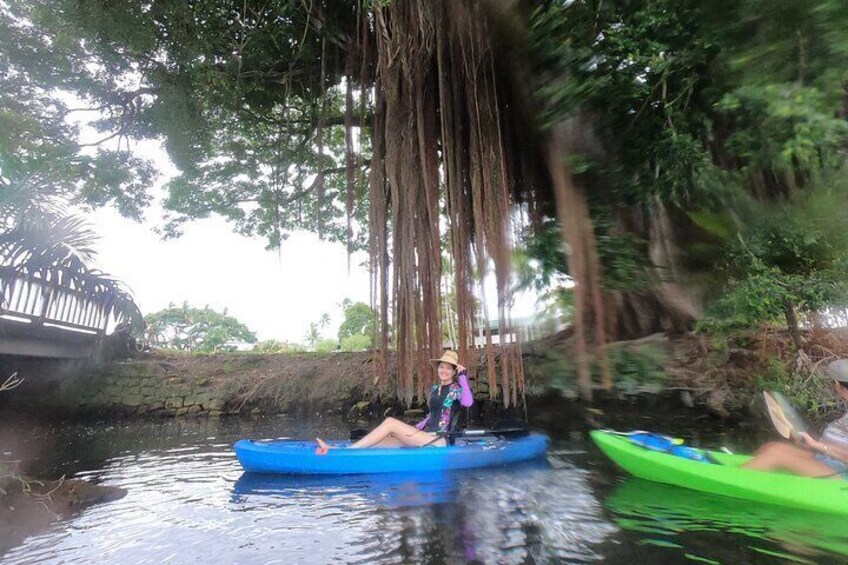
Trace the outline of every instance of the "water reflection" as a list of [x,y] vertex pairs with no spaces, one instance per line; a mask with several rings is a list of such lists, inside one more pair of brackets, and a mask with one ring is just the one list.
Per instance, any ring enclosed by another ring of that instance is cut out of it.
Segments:
[[361,498],[366,503],[389,508],[397,508],[454,502],[458,493],[462,473],[437,473],[417,474],[413,473],[393,474],[322,476],[279,475],[243,473],[234,486],[232,500],[235,504],[252,503],[273,505],[282,500],[303,497],[337,497],[341,499],[349,497]]
[[542,460],[493,470],[476,470],[420,475],[385,474],[338,477],[304,477],[243,474],[233,487],[232,500],[234,504],[257,515],[286,513],[293,506],[303,508],[305,513],[328,504],[355,522],[365,514],[374,520],[366,526],[358,543],[349,548],[352,563],[533,563],[594,561],[600,557],[590,548],[615,529],[601,519],[600,509],[586,481],[585,473],[568,464],[552,464]]
[[[292,477],[244,474],[233,453],[232,444],[241,437],[345,437],[348,428],[341,419],[310,422],[232,419],[220,422],[202,421],[135,422],[61,425],[37,428],[20,438],[20,448],[39,455],[28,468],[33,472],[85,479],[128,489],[124,499],[93,507],[34,536],[2,556],[3,563],[181,563],[185,562],[314,564],[323,563],[402,564],[482,563],[491,564],[589,563],[602,561],[606,564],[719,562],[726,563],[844,563],[848,554],[848,519],[757,504],[631,479],[619,484],[620,473],[580,434],[560,436],[544,459],[515,466],[425,475],[366,475],[350,477]],[[703,445],[721,445],[723,439],[705,435]]]
[[[35,535],[3,556],[4,563],[178,563],[196,561],[223,563],[496,563],[500,564],[580,562],[599,561],[598,544],[618,530],[605,518],[588,480],[590,473],[567,454],[552,454],[548,460],[494,469],[480,469],[434,475],[378,475],[350,477],[295,477],[244,475],[232,451],[232,442],[242,437],[309,437],[323,433],[328,437],[341,437],[343,421],[314,423],[229,421],[220,423],[123,423],[108,426],[75,424],[40,430],[28,446],[43,455],[31,465],[73,477],[126,488],[126,498],[91,508],[71,520],[56,522],[51,530]],[[60,443],[67,445],[51,460],[47,446]]]
[[683,556],[696,554],[699,558],[723,562],[741,562],[740,555],[759,556],[765,562],[775,559],[805,563],[844,562],[848,552],[848,517],[823,514],[719,496],[633,478],[629,478],[615,489],[605,501],[617,525],[631,532],[638,532],[641,544],[664,548],[667,553]]

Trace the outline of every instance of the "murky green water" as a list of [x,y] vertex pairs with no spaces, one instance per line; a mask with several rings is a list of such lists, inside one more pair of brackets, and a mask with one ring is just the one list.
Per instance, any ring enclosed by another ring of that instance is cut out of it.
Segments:
[[[127,422],[107,424],[29,425],[6,423],[2,427],[2,451],[28,460],[27,469],[35,475],[67,476],[125,488],[129,493],[121,500],[92,507],[70,520],[57,520],[50,529],[33,536],[1,557],[4,563],[360,563],[364,564],[457,563],[527,564],[532,563],[848,563],[848,520],[724,498],[632,479],[615,470],[582,434],[551,430],[552,448],[546,460],[499,469],[469,471],[440,476],[273,477],[243,474],[231,449],[233,442],[242,437],[344,437],[349,429],[340,419],[301,423],[282,420],[228,420],[220,421]],[[706,445],[735,445],[727,438],[736,437],[743,448],[755,441],[750,433],[718,434],[706,422],[694,429],[692,420],[667,421],[664,431],[703,430],[693,440]]]

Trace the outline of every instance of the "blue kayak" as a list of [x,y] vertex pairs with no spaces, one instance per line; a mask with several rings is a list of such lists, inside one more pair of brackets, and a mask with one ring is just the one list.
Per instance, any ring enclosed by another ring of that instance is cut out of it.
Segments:
[[526,436],[512,439],[493,437],[458,438],[453,446],[348,449],[349,442],[330,442],[331,448],[324,456],[316,454],[316,442],[296,440],[239,440],[234,447],[238,459],[245,471],[261,473],[306,474],[347,474],[420,472],[441,471],[496,466],[534,459],[544,454],[549,442],[547,435],[532,432]]

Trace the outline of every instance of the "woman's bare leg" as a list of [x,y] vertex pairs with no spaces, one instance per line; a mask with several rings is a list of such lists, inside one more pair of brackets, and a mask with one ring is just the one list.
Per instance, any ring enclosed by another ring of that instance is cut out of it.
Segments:
[[763,471],[785,470],[802,476],[819,477],[826,477],[834,475],[836,471],[821,461],[815,459],[813,453],[790,444],[778,442],[769,442],[758,449],[753,458],[741,466],[744,468]]
[[389,436],[380,441],[376,444],[370,447],[388,448],[395,447],[401,447],[405,445],[403,442],[393,436]]
[[387,418],[377,428],[349,447],[354,448],[402,446],[424,446],[430,444],[440,444],[443,440],[433,442],[434,438],[431,434],[419,430],[415,427],[394,418]]

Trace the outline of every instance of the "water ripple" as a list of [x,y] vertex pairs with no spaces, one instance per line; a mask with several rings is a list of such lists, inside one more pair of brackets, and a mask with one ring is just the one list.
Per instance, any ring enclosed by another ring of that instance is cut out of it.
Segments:
[[[244,474],[231,449],[232,441],[247,436],[341,437],[342,431],[325,423],[291,429],[277,422],[229,421],[216,424],[182,422],[59,429],[39,433],[40,440],[67,447],[44,466],[76,478],[127,489],[125,498],[93,507],[34,536],[3,556],[3,563],[265,563],[305,564],[342,563],[375,565],[456,563],[517,564],[690,561],[686,555],[719,557],[729,563],[744,556],[777,554],[782,550],[775,539],[818,549],[817,563],[847,545],[844,520],[830,534],[808,535],[807,519],[775,521],[767,510],[748,510],[741,518],[731,512],[724,499],[702,499],[686,491],[674,503],[662,485],[627,484],[599,495],[598,470],[589,472],[585,442],[555,444],[547,460],[525,465],[447,474],[337,477],[287,477]],[[718,536],[706,550],[702,541],[709,535]]]

